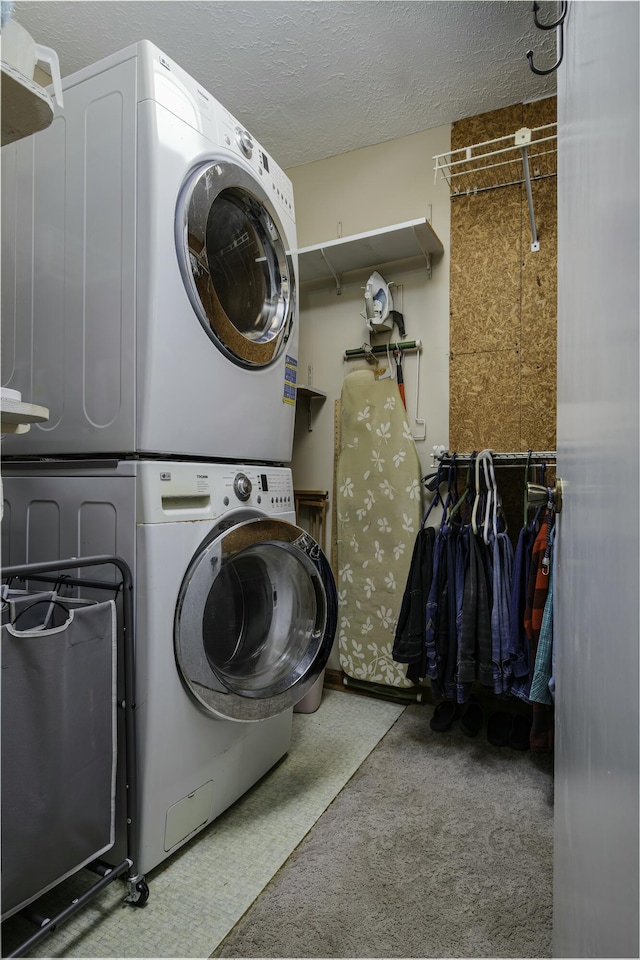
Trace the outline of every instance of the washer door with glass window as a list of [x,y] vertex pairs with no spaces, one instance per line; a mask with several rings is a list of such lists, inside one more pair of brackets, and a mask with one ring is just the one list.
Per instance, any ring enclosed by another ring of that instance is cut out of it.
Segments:
[[295,704],[309,691],[326,665],[336,632],[337,612],[336,589],[329,563],[316,542],[307,533],[291,523],[279,519],[263,518],[246,520],[206,539],[196,553],[181,585],[175,615],[174,641],[177,664],[184,686],[202,709],[218,717],[245,721],[258,720],[278,714]]
[[250,368],[268,366],[281,354],[294,322],[295,284],[294,268],[282,226],[268,195],[249,173],[235,164],[221,159],[198,166],[188,178],[179,197],[176,219],[176,243],[181,272],[191,304],[209,337],[224,354],[238,364]]

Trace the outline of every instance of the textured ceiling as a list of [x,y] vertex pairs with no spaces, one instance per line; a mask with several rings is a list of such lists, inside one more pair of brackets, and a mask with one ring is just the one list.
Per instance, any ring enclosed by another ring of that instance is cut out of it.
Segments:
[[[449,0],[227,0],[142,0],[44,0],[30,0],[14,4],[13,15],[39,42],[56,48],[64,76],[139,39],[151,40],[220,100],[284,167],[309,162],[555,92],[555,76],[537,77],[529,68],[525,52],[532,47],[536,65],[545,69],[555,61],[554,31],[540,31],[534,26],[530,3],[520,0]],[[539,17],[544,22],[555,18],[556,2],[542,2]]]

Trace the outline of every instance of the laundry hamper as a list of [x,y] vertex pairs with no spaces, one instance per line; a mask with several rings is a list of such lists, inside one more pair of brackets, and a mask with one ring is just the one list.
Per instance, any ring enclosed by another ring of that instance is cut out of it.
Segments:
[[113,845],[115,825],[116,717],[116,617],[114,601],[96,602],[61,598],[53,592],[26,595],[8,592],[2,611],[1,751],[2,919],[6,919],[74,872],[94,860]]

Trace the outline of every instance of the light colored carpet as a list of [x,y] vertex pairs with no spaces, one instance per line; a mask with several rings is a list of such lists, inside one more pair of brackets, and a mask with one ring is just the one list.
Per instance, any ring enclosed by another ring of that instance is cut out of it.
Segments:
[[553,795],[551,756],[491,746],[483,730],[476,739],[467,738],[456,725],[447,733],[433,733],[428,726],[432,706],[409,706],[213,956],[218,957],[388,957],[549,957],[551,949]]
[[[292,747],[287,757],[224,814],[165,863],[147,875],[151,895],[146,906],[140,909],[121,904],[127,888],[117,880],[67,923],[32,950],[30,957],[208,957],[247,909],[402,712],[405,706],[326,690],[320,707],[315,714],[294,714]],[[48,914],[65,906],[96,878],[82,871],[47,895]],[[21,918],[11,918],[3,928],[3,956],[34,931]]]

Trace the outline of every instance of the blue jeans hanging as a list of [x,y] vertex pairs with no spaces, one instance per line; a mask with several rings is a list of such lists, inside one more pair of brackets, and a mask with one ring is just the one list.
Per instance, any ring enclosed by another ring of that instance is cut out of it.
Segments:
[[492,571],[492,603],[491,620],[493,689],[495,694],[499,696],[508,693],[510,680],[509,659],[510,617],[510,592],[512,572],[513,550],[510,539],[505,532],[499,532],[495,535],[491,534],[491,546],[493,558]]

